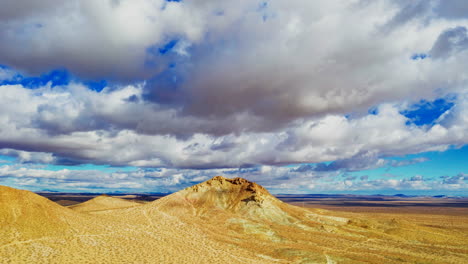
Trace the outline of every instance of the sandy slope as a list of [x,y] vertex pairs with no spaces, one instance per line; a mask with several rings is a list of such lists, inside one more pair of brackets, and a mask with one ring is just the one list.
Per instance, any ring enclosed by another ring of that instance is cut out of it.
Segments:
[[80,212],[62,207],[32,193],[4,187],[0,188],[0,263],[466,263],[468,259],[468,219],[464,218],[448,220],[457,221],[457,225],[443,225],[448,218],[420,218],[413,222],[409,219],[390,216],[377,217],[364,214],[342,213],[296,207],[283,203],[272,196],[263,187],[240,178],[230,179],[216,177],[211,180],[194,186],[147,204],[129,207],[114,198],[103,197],[82,206],[87,209]]
[[58,205],[44,198],[30,192],[17,190],[1,186],[0,191],[0,263],[217,263],[265,263],[261,258],[252,256],[245,250],[222,244],[209,239],[199,230],[181,222],[176,218],[161,212],[151,212],[151,220],[145,210],[129,211],[125,209],[121,212],[110,211],[110,215],[95,215],[88,213],[80,213]]
[[46,236],[63,236],[72,232],[71,228],[74,223],[81,222],[85,217],[80,215],[76,215],[72,210],[63,207],[47,199],[28,191],[24,191],[2,186],[0,186],[0,241],[3,243],[15,243],[32,239],[40,239]]
[[108,210],[113,210],[117,209],[128,208],[142,205],[139,203],[122,199],[108,196],[109,195],[101,195],[85,202],[67,207],[76,211],[81,212],[94,212]]
[[301,208],[284,203],[272,196],[262,187],[240,178],[230,179],[216,177],[211,180],[170,195],[147,205],[155,210],[166,212],[198,227],[216,240],[248,249],[258,254],[297,263],[325,263],[335,261],[339,263],[399,263],[403,262],[444,263],[465,263],[468,259],[468,222],[461,229],[451,229],[447,226],[435,228],[425,224],[417,225],[405,219],[396,219],[391,216],[382,219],[360,214],[340,214],[325,210]]

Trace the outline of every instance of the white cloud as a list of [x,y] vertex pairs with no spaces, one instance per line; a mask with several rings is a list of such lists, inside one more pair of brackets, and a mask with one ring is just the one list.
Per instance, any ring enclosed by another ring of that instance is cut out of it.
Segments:
[[15,72],[12,70],[6,68],[0,67],[0,81],[6,81],[11,79],[15,76]]
[[[207,133],[199,133],[198,128],[203,126],[207,129],[221,125],[218,119],[179,117],[173,109],[163,109],[143,101],[129,103],[126,99],[133,95],[140,96],[142,91],[138,86],[128,86],[115,90],[105,90],[100,93],[88,90],[80,85],[73,84],[65,90],[46,87],[34,90],[25,89],[19,86],[3,86],[0,97],[2,114],[0,114],[0,142],[2,147],[16,150],[3,150],[4,154],[13,155],[23,162],[58,163],[91,163],[148,167],[196,168],[239,167],[253,165],[277,165],[295,163],[311,163],[341,160],[333,165],[356,170],[382,166],[387,163],[381,158],[430,151],[444,151],[452,145],[465,145],[468,141],[467,111],[468,95],[459,93],[454,106],[447,115],[432,127],[407,124],[408,119],[400,113],[403,107],[400,103],[380,105],[377,114],[369,114],[353,118],[347,118],[340,115],[331,114],[321,118],[312,118],[295,122],[283,130],[262,133],[248,132],[223,136],[213,136]],[[150,134],[142,126],[151,126],[160,133]]]
[[[173,169],[242,168],[262,165],[261,172],[274,178],[289,177],[288,172],[274,166],[295,163],[337,162],[321,173],[336,176],[336,169],[354,171],[392,165],[384,158],[427,151],[443,151],[453,146],[462,146],[468,143],[468,77],[464,71],[468,67],[467,18],[457,11],[460,2],[446,6],[439,1],[417,1],[410,3],[402,1],[278,1],[258,2],[246,1],[195,1],[169,2],[161,0],[79,1],[20,1],[3,1],[0,13],[0,62],[17,70],[0,67],[0,80],[11,78],[17,74],[40,74],[56,68],[64,68],[84,80],[109,80],[109,85],[100,92],[90,90],[78,81],[65,86],[46,86],[31,90],[19,85],[2,85],[0,96],[0,147],[4,154],[16,157],[21,162],[72,164],[89,163],[145,167],[163,167],[168,169],[138,176],[151,177],[155,184],[182,184],[191,179],[185,175],[175,177]],[[415,101],[439,98],[455,94],[454,106],[436,120],[433,126],[412,126],[401,112]],[[159,50],[175,39],[174,47],[163,55]],[[426,59],[411,60],[413,54],[426,54]],[[378,114],[368,114],[366,109],[378,106]],[[303,186],[320,186],[310,181]],[[352,182],[347,182],[342,188],[356,185]],[[401,183],[388,181],[396,186]]]
[[[123,80],[146,76],[159,72],[158,68],[149,70],[144,67],[144,62],[147,56],[146,49],[153,45],[164,44],[167,37],[178,36],[192,40],[196,40],[200,38],[202,22],[196,10],[190,10],[184,5],[178,3],[161,0],[151,1],[144,0],[102,1],[64,1],[47,0],[39,4],[35,1],[15,1],[15,3],[1,4],[4,12],[0,13],[0,21],[4,21],[0,27],[0,35],[4,44],[0,51],[0,60],[10,65],[34,72],[38,72],[53,68],[64,67],[82,76],[91,77],[111,77]],[[22,48],[18,50],[18,43],[22,43]]]
[[229,177],[243,177],[261,184],[274,193],[351,193],[358,192],[375,193],[384,192],[389,193],[426,191],[443,193],[462,192],[468,189],[468,178],[462,173],[452,176],[426,177],[419,175],[408,177],[394,176],[390,179],[383,179],[364,177],[340,177],[345,175],[332,172],[297,172],[294,167],[281,167],[271,166],[269,172],[264,172],[261,168],[239,169],[217,169],[201,170],[179,169],[164,169],[160,171],[143,170],[107,172],[100,170],[89,170],[81,171],[67,170],[51,171],[45,168],[33,168],[4,165],[0,167],[0,183],[8,183],[12,186],[37,190],[91,191],[104,192],[111,190],[124,190],[130,192],[159,192],[176,191],[218,175]]
[[23,163],[53,163],[55,160],[55,158],[51,153],[35,152],[20,151],[11,149],[4,149],[0,150],[0,155],[4,155],[16,157],[18,162]]

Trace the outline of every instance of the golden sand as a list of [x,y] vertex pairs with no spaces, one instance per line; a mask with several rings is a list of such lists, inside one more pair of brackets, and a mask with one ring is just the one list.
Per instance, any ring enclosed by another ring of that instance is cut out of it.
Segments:
[[110,197],[102,196],[70,208],[63,207],[33,193],[0,186],[0,263],[468,263],[468,216],[373,214],[329,211],[321,209],[310,209],[293,206],[282,202],[271,195],[263,187],[241,178],[231,179],[216,177],[210,180],[149,203],[141,204]]
[[140,203],[129,201],[119,198],[111,197],[107,195],[101,195],[85,202],[67,207],[76,211],[81,212],[96,212],[128,208],[141,205]]

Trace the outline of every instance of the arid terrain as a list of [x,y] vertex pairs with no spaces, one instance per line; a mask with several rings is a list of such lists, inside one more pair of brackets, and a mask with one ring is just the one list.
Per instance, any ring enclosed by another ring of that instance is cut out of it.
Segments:
[[166,196],[142,197],[135,195],[112,197],[103,195],[92,198],[88,195],[42,194],[51,200],[31,192],[0,186],[0,263],[468,263],[468,211],[466,199],[405,197],[380,197],[366,198],[350,196],[323,197],[283,195],[275,197],[261,186],[241,178],[229,179],[221,177],[216,177],[208,181]]

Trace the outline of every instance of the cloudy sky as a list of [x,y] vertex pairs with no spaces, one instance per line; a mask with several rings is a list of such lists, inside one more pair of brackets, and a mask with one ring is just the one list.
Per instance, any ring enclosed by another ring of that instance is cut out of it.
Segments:
[[218,175],[249,178],[277,193],[332,193],[462,195],[468,193],[468,9],[466,0],[337,0],[317,1],[301,0],[225,1],[203,0],[42,0],[0,0],[0,177],[0,184],[28,190],[111,192],[171,192]]

